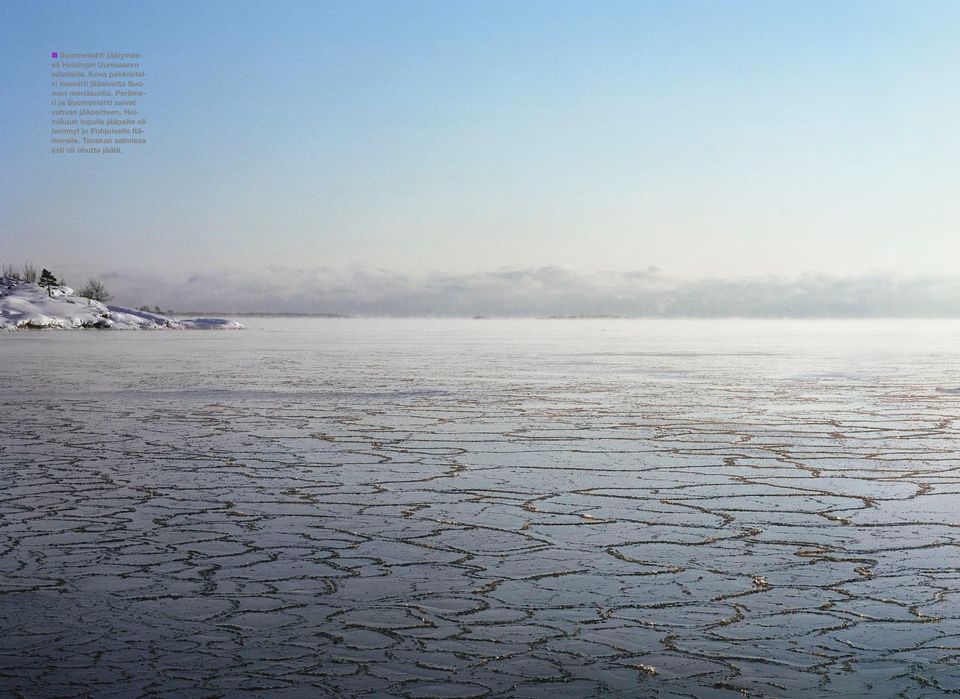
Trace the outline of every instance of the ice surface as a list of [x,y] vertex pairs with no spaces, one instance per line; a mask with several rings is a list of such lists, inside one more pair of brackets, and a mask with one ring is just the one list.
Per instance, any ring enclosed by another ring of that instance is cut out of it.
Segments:
[[957,323],[774,322],[254,320],[245,333],[7,333],[0,337],[0,684],[13,696],[677,696],[934,697],[958,689],[960,622],[960,396],[936,390],[960,385],[960,327]]

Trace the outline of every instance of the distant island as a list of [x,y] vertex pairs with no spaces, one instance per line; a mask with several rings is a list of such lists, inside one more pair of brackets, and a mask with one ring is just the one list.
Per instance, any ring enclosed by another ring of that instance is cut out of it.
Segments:
[[[353,316],[338,313],[316,312],[282,312],[260,311],[237,311],[229,313],[234,316],[256,318],[304,318],[309,319],[316,318],[345,319],[350,318]],[[223,311],[184,311],[182,315],[212,315]]]
[[115,306],[79,293],[73,289],[57,282],[45,269],[37,283],[12,276],[0,276],[0,330],[43,329],[114,329],[127,330],[144,329],[149,330],[172,329],[240,329],[244,326],[235,321],[219,318],[202,318],[180,319],[148,311]]

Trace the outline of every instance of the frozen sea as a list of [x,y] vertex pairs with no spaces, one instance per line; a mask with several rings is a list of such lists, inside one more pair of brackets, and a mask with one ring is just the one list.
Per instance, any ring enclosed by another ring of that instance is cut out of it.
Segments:
[[240,332],[21,332],[0,334],[0,692],[9,697],[338,697],[367,696],[936,697],[960,690],[960,321],[741,321],[248,319]]

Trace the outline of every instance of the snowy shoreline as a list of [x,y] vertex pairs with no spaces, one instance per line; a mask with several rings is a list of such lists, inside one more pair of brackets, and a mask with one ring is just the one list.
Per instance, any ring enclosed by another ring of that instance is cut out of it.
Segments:
[[155,313],[106,304],[79,296],[72,288],[64,286],[53,286],[49,292],[36,284],[0,276],[0,330],[88,329],[136,330],[243,329],[243,325],[233,320],[214,318],[177,319]]

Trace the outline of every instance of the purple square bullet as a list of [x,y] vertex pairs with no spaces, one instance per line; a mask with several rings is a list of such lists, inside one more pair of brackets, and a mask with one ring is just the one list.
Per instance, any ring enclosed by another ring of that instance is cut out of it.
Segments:
[[58,58],[58,52],[51,52],[51,58],[55,59]]

